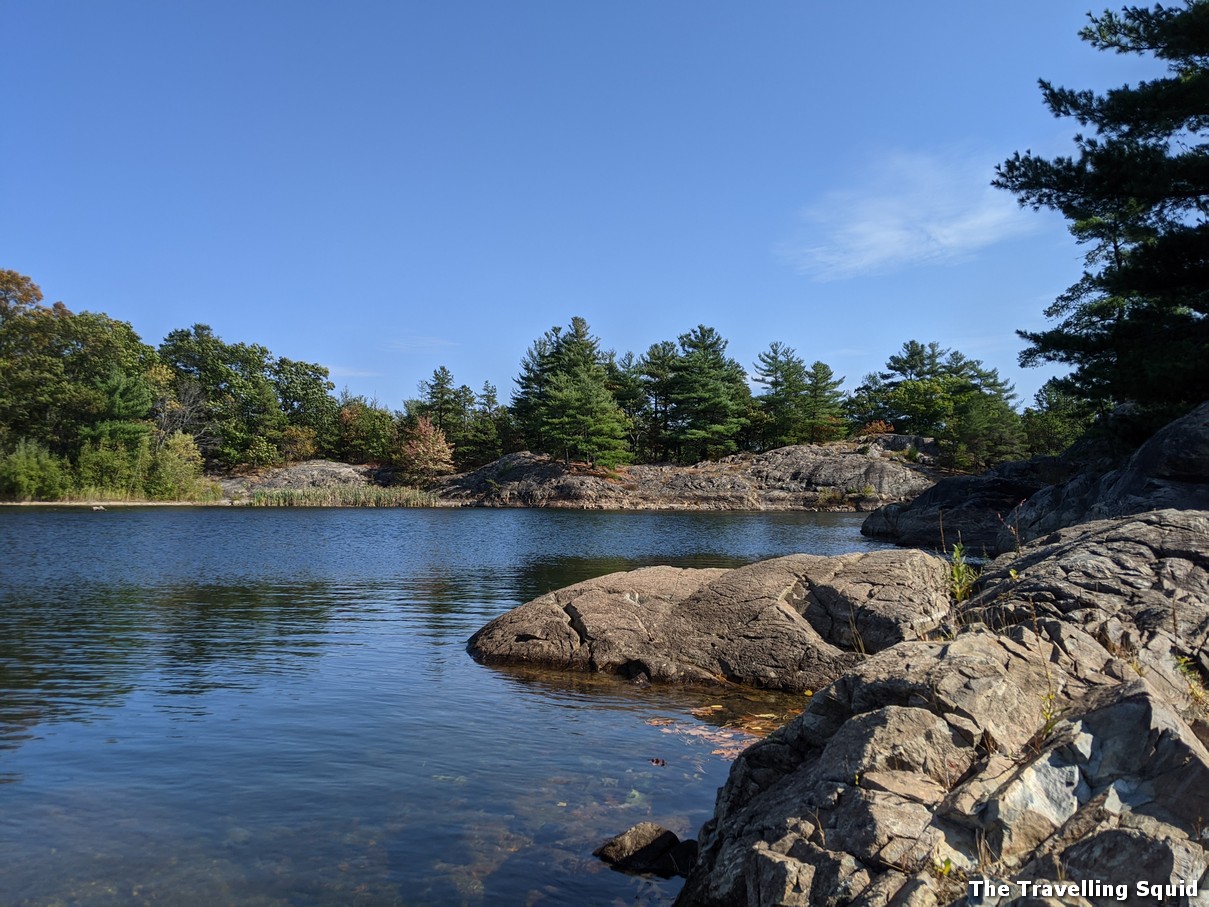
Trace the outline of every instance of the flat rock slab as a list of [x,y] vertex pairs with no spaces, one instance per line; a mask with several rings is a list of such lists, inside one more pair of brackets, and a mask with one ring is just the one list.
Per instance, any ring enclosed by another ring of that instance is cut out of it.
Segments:
[[468,651],[480,661],[536,664],[561,669],[605,672],[660,681],[741,683],[789,691],[813,690],[830,682],[866,655],[937,628],[950,611],[945,562],[924,552],[889,550],[830,557],[791,555],[730,570],[654,567],[597,578],[544,595],[492,621],[469,640]]

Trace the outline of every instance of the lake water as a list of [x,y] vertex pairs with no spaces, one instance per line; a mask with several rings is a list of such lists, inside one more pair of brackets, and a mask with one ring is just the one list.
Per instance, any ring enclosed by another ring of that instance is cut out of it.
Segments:
[[715,689],[637,687],[615,679],[484,667],[465,654],[465,640],[486,621],[533,596],[590,577],[643,565],[728,566],[799,551],[829,554],[880,546],[860,537],[856,515],[595,513],[516,510],[287,510],[180,508],[67,509],[2,508],[0,526],[0,903],[8,905],[212,905],[667,904],[681,883],[625,876],[602,867],[590,854],[604,839],[646,819],[694,837],[746,734],[733,725],[757,726],[801,709],[804,699]]

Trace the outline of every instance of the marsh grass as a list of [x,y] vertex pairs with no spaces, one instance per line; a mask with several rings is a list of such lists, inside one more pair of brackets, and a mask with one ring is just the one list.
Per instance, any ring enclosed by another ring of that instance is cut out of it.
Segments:
[[437,504],[436,494],[411,487],[395,487],[343,485],[318,488],[266,490],[254,492],[249,501],[249,506],[274,507],[431,507]]

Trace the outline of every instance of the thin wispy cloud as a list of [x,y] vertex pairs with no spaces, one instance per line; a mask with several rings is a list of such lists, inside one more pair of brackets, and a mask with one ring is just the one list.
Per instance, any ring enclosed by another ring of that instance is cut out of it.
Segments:
[[895,153],[871,165],[859,187],[832,190],[802,211],[803,229],[800,237],[779,250],[796,268],[820,280],[834,280],[869,274],[881,274],[921,265],[941,265],[967,259],[980,250],[1037,228],[1039,222],[1020,209],[1011,194],[989,187],[994,166],[982,158],[921,154]]

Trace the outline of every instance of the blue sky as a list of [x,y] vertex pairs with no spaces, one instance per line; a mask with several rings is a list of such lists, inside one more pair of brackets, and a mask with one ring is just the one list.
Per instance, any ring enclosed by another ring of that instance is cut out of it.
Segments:
[[749,367],[773,339],[826,362],[853,387],[907,340],[938,341],[1001,369],[1026,401],[1052,371],[1017,368],[1018,330],[1044,326],[1043,309],[1081,273],[1081,254],[1058,215],[1020,210],[1012,197],[989,187],[995,165],[1016,150],[1069,154],[1074,127],[1044,109],[1035,80],[1100,89],[1158,73],[1157,64],[1093,51],[1076,37],[1088,7],[1059,0],[822,3],[462,1],[413,2],[0,0],[6,62],[0,97],[8,128],[0,154],[0,266],[30,275],[50,300],[127,320],[152,345],[174,328],[205,322],[227,341],[261,342],[277,355],[325,364],[337,385],[397,408],[439,364],[473,388],[492,380],[507,401],[522,353],[543,330],[582,314],[607,348],[637,353],[705,322],[730,340],[729,353]]

